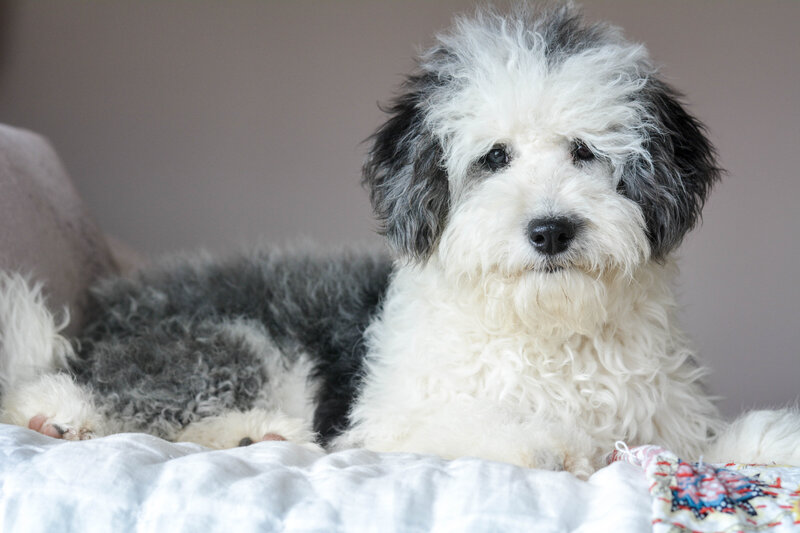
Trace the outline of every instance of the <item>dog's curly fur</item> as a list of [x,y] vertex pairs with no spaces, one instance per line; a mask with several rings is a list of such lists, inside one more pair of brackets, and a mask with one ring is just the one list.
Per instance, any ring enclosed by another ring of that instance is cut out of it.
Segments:
[[[721,172],[702,124],[686,111],[679,94],[662,80],[641,45],[630,43],[612,26],[585,22],[576,8],[566,6],[542,11],[521,6],[507,16],[488,9],[460,19],[424,54],[387,111],[389,118],[374,136],[362,177],[383,232],[394,252],[394,264],[379,255],[263,252],[223,263],[205,259],[166,265],[130,278],[104,281],[94,289],[90,317],[71,358],[45,347],[31,360],[14,351],[24,344],[6,309],[1,363],[5,420],[24,425],[44,414],[46,431],[74,438],[133,429],[222,448],[277,433],[293,441],[334,447],[361,446],[380,451],[432,452],[447,457],[471,455],[533,467],[564,468],[583,476],[601,466],[616,440],[663,445],[688,458],[711,452],[719,459],[800,461],[799,452],[786,442],[745,451],[733,437],[716,439],[724,426],[701,381],[705,374],[676,325],[670,283],[675,271],[671,254],[699,218],[704,201]],[[800,417],[790,411],[752,414],[735,427],[758,427],[762,436],[800,434]],[[2,289],[41,312],[41,302],[19,277],[5,276]],[[63,348],[54,320],[39,313],[37,336]]]

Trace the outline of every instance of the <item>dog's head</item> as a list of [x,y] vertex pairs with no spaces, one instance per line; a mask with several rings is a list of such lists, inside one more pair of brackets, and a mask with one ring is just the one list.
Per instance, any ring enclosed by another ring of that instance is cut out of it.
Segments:
[[576,9],[568,6],[545,12],[522,9],[509,16],[484,11],[471,18],[459,19],[451,31],[438,37],[436,45],[420,57],[417,72],[407,78],[401,93],[388,108],[389,119],[375,134],[364,170],[364,180],[385,235],[399,255],[422,264],[435,255],[448,270],[474,277],[497,273],[510,278],[572,271],[594,276],[609,272],[631,273],[646,262],[663,260],[697,221],[709,189],[719,176],[714,151],[701,124],[686,111],[677,92],[659,79],[642,46],[625,41],[617,29],[603,24],[587,24]]

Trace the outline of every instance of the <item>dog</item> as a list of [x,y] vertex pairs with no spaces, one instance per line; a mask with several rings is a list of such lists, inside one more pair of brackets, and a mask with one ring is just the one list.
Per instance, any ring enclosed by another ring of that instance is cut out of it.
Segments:
[[682,457],[800,464],[800,415],[792,409],[756,412],[725,425],[702,381],[706,374],[675,321],[676,304],[670,287],[675,271],[673,252],[698,221],[704,202],[722,173],[703,125],[685,109],[681,95],[662,80],[642,45],[628,42],[612,25],[585,22],[579,10],[569,5],[544,10],[521,6],[508,15],[488,9],[460,19],[422,55],[372,138],[362,178],[392,254],[261,251],[222,262],[205,257],[170,262],[133,276],[101,281],[92,291],[87,322],[76,342],[67,342],[41,296],[41,288],[18,275],[4,274],[0,366],[3,420],[58,438],[81,439],[124,431],[143,431],[168,439],[225,448],[271,439],[334,450],[358,446],[377,451],[431,453],[447,458],[474,456],[534,468],[566,470],[585,478],[604,464],[616,441],[664,446]]

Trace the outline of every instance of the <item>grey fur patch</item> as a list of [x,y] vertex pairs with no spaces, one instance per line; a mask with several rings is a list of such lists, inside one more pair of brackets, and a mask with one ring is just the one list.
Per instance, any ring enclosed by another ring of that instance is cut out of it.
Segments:
[[[80,348],[72,369],[80,382],[89,384],[115,419],[121,419],[129,430],[144,430],[167,437],[174,431],[199,418],[231,409],[249,410],[270,387],[264,357],[283,357],[289,365],[304,353],[313,364],[312,376],[317,390],[314,427],[323,443],[346,427],[348,409],[356,393],[365,350],[363,332],[378,309],[388,284],[391,262],[381,255],[346,252],[328,255],[307,252],[290,254],[266,251],[224,261],[194,260],[174,261],[131,278],[119,278],[103,281],[93,289],[87,324],[80,337]],[[275,346],[274,352],[264,353],[251,341],[261,328],[266,346]],[[236,324],[247,326],[248,335],[236,334]]]
[[[441,146],[425,125],[423,110],[425,99],[444,82],[429,72],[408,77],[403,87],[403,92],[385,111],[392,116],[372,137],[373,144],[363,168],[363,184],[368,188],[373,208],[380,224],[379,230],[399,254],[419,260],[425,260],[433,250],[446,223],[450,199],[447,176],[441,164],[443,154]],[[447,54],[443,48],[440,53]]]
[[708,138],[703,124],[687,112],[681,102],[681,95],[671,87],[655,77],[650,77],[640,94],[643,105],[650,112],[650,119],[644,125],[647,138],[645,147],[649,155],[649,161],[641,158],[630,161],[623,174],[620,184],[620,192],[639,204],[644,214],[653,258],[659,261],[680,244],[685,234],[694,227],[701,216],[702,208],[712,187],[721,177],[722,169],[717,166],[715,149]]
[[180,428],[205,416],[218,415],[232,409],[247,410],[268,384],[268,377],[260,354],[253,351],[244,338],[231,335],[225,323],[208,320],[197,320],[184,316],[171,316],[142,328],[137,335],[110,336],[91,343],[91,356],[81,358],[74,368],[80,377],[89,381],[95,394],[102,399],[99,403],[110,420],[121,421],[123,431],[143,431],[171,439]]
[[580,9],[572,5],[564,5],[557,8],[546,11],[531,24],[534,33],[539,35],[545,41],[545,52],[550,68],[556,66],[569,56],[581,53],[587,50],[600,47],[620,40],[621,36],[617,29],[606,23],[601,22],[587,23]]

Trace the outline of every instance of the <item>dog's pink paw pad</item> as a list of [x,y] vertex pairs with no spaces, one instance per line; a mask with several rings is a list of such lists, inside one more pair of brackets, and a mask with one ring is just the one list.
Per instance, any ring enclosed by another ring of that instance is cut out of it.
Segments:
[[29,420],[28,428],[55,439],[78,440],[84,440],[92,438],[95,435],[90,431],[84,428],[77,430],[50,422],[48,422],[48,418],[44,415],[36,415]]
[[28,428],[50,437],[58,439],[62,439],[67,432],[68,431],[56,424],[48,423],[46,415],[36,415],[29,420]]
[[47,419],[44,415],[37,415],[30,419],[28,426],[29,429],[39,432],[41,432],[42,427],[45,423]]
[[[261,442],[266,441],[287,441],[287,439],[281,435],[274,433],[266,433],[260,440]],[[239,441],[238,446],[248,446],[255,443],[250,437],[244,437]]]

